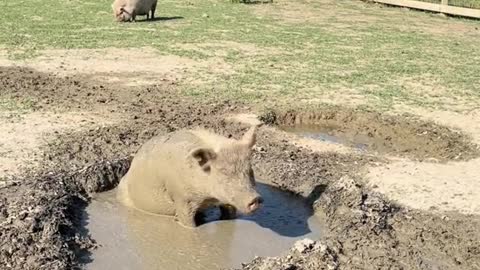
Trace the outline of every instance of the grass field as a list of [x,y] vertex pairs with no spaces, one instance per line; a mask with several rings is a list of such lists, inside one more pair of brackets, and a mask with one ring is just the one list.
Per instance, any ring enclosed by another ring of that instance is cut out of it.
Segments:
[[451,5],[470,8],[480,9],[480,1],[478,0],[449,0],[449,4]]
[[[462,7],[471,8],[480,9],[480,1],[478,0],[449,0],[449,5]],[[441,3],[441,0],[419,0],[419,1],[435,3]]]
[[218,0],[196,1],[187,0],[159,1],[157,13],[161,18],[155,21],[120,24],[113,21],[110,0],[31,0],[27,1],[6,1],[3,5],[3,14],[0,18],[0,46],[9,58],[19,60],[37,57],[46,49],[117,48],[153,47],[160,55],[175,55],[198,60],[219,59],[231,68],[231,72],[212,77],[208,68],[198,69],[187,75],[203,83],[192,84],[186,80],[179,83],[185,93],[192,96],[232,98],[264,104],[281,104],[294,102],[343,103],[388,110],[399,104],[462,111],[477,107],[480,103],[480,22],[375,5],[355,0],[339,1],[328,0],[312,1],[276,1],[272,4],[241,4]]

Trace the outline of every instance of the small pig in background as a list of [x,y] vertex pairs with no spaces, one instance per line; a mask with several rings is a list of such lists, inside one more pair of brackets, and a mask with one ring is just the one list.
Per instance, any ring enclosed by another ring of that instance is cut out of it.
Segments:
[[[135,21],[138,15],[142,16],[146,15],[148,19],[154,19],[154,16],[157,4],[157,0],[115,0],[112,6],[115,18],[119,22]],[[151,10],[151,16],[148,15]]]

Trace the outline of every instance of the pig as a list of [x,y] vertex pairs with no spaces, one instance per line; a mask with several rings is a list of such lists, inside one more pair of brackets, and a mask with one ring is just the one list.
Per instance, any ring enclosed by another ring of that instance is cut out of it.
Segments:
[[[154,19],[157,4],[157,0],[115,0],[112,5],[113,12],[115,17],[118,22],[136,21],[136,15],[146,15],[148,19]],[[151,17],[149,17],[149,13],[151,10]]]
[[257,126],[253,126],[238,140],[224,137],[204,129],[181,130],[162,136],[155,137],[146,142],[135,155],[128,171],[121,180],[117,191],[118,197],[123,204],[145,212],[159,215],[172,216],[183,226],[191,228],[198,226],[200,222],[199,218],[205,209],[212,207],[220,207],[222,220],[234,218],[239,214],[250,215],[262,206],[263,200],[255,189],[256,181],[251,164],[252,148],[255,144]]

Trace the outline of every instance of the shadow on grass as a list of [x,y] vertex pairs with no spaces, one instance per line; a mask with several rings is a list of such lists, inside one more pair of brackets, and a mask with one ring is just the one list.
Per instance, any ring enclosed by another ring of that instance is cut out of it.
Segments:
[[232,0],[232,3],[241,3],[249,5],[268,4],[274,3],[273,2],[273,0]]
[[163,21],[180,20],[185,18],[181,16],[173,16],[171,17],[156,17],[152,19],[146,19],[146,18],[142,20],[136,20],[137,23],[143,23],[156,22]]

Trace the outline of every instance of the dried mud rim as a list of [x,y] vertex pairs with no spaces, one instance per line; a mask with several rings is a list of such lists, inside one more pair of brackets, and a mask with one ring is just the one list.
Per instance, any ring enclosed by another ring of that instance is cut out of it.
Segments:
[[131,160],[130,156],[125,158],[109,161],[102,161],[73,172],[61,171],[57,173],[38,174],[34,172],[28,173],[8,187],[0,190],[0,243],[0,264],[7,269],[78,269],[78,259],[80,255],[95,247],[95,241],[82,233],[82,226],[78,215],[87,205],[91,194],[108,190],[116,186],[129,167]]
[[270,125],[288,127],[313,126],[320,128],[324,127],[330,129],[334,128],[334,132],[349,137],[362,136],[372,138],[365,148],[369,151],[421,160],[447,161],[452,160],[458,161],[471,159],[480,156],[479,146],[471,142],[471,138],[461,132],[430,122],[420,120],[406,115],[398,116],[384,115],[377,112],[359,110],[336,107],[328,107],[310,112],[292,110],[284,111],[277,111],[271,110],[264,113],[259,117],[262,122]]

